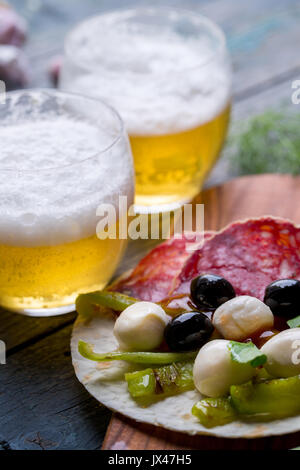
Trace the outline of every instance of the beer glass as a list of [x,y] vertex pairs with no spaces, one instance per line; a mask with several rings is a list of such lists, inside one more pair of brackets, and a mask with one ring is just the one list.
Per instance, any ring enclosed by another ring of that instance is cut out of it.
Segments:
[[119,196],[126,196],[129,206],[134,200],[134,174],[132,157],[128,140],[120,117],[111,107],[98,100],[51,90],[23,90],[6,94],[6,103],[0,106],[0,260],[0,305],[8,309],[35,316],[48,316],[73,310],[76,296],[80,293],[103,288],[110,278],[119,262],[125,246],[125,239],[120,239],[116,229],[116,237],[106,237],[96,231],[99,221],[99,207],[109,204],[115,211],[116,228],[122,218],[128,215],[119,211]]
[[123,10],[107,13],[87,20],[75,27],[68,36],[65,43],[65,55],[60,82],[60,88],[96,96],[102,96],[118,110],[124,120],[129,136],[134,159],[136,176],[136,211],[142,213],[170,210],[192,199],[200,190],[204,180],[217,158],[227,132],[230,109],[231,79],[230,67],[224,35],[218,26],[206,18],[191,11],[163,8],[138,8],[131,10]]

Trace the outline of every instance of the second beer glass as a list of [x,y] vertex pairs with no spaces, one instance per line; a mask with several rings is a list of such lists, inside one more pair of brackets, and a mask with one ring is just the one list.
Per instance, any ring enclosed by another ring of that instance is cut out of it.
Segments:
[[61,88],[90,95],[103,97],[119,111],[126,125],[133,153],[136,173],[136,212],[152,212],[169,210],[192,199],[199,191],[207,174],[212,167],[221,149],[226,133],[229,119],[231,78],[229,62],[223,33],[216,25],[206,18],[191,12],[170,9],[159,8],[118,11],[91,18],[77,26],[68,36],[65,45],[65,57],[60,84]]

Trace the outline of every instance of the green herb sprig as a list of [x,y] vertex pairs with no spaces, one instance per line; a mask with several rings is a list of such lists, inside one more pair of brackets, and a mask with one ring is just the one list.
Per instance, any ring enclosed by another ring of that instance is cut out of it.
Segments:
[[262,114],[250,119],[235,130],[228,143],[227,151],[232,169],[236,173],[242,175],[250,174],[273,173],[281,173],[300,174],[300,115],[284,109],[279,112],[270,110]]

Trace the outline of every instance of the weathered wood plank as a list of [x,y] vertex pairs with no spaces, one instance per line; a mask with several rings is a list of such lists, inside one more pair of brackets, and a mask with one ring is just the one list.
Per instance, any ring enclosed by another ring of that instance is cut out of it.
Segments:
[[0,448],[23,449],[97,449],[100,445],[111,413],[101,406],[92,398],[88,394],[78,382],[74,374],[70,358],[69,343],[71,327],[67,327],[60,331],[19,352],[8,357],[7,364],[0,366]]
[[[256,0],[249,2],[237,2],[233,0],[219,1],[217,5],[212,5],[212,12],[210,16],[222,26],[226,34],[234,68],[234,93],[239,96],[247,94],[247,90],[261,83],[276,81],[277,77],[290,70],[292,74],[296,67],[300,67],[300,61],[296,46],[299,41],[299,25],[300,3],[293,0],[283,2],[279,0]],[[209,14],[209,6],[207,6],[207,14]]]
[[0,309],[0,339],[4,341],[6,345],[7,351],[13,351],[29,344],[33,341],[37,341],[38,339],[54,332],[61,327],[72,322],[75,317],[75,313],[72,313],[56,317],[44,318],[38,318],[28,317]]
[[123,416],[115,414],[109,425],[102,449],[105,450],[184,450],[206,450],[210,451],[227,450],[246,450],[250,451],[255,450],[279,450],[290,449],[299,445],[300,439],[300,432],[288,435],[258,439],[222,439],[206,436],[190,436],[180,433],[171,433],[164,429],[154,430],[153,426],[134,422]]

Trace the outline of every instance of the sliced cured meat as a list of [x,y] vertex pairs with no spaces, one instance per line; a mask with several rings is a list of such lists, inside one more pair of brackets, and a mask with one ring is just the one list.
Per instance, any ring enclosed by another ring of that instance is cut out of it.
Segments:
[[[168,296],[169,292],[174,288],[174,282],[191,253],[188,249],[188,245],[195,242],[195,238],[191,240],[191,234],[187,234],[179,238],[172,238],[155,247],[149,254],[142,259],[136,267],[126,278],[119,281],[112,286],[110,290],[118,291],[142,300],[158,302]],[[209,239],[214,232],[205,232],[205,240]]]
[[180,294],[188,296],[190,291],[190,283],[193,278],[204,273],[212,273],[220,275],[227,279],[234,287],[237,295],[250,295],[263,300],[266,285],[275,280],[285,278],[295,278],[300,279],[300,228],[295,227],[290,221],[268,217],[257,219],[250,219],[246,221],[234,223],[212,237],[187,260],[175,284],[172,294],[173,297]]

